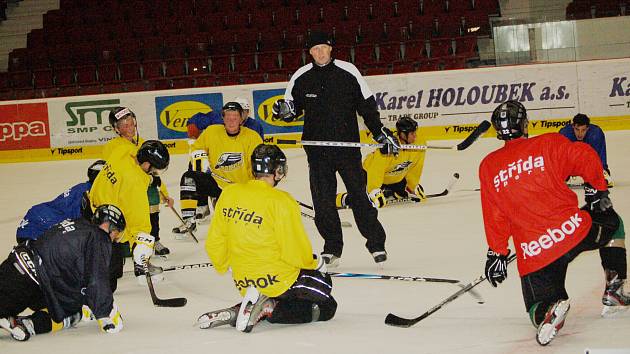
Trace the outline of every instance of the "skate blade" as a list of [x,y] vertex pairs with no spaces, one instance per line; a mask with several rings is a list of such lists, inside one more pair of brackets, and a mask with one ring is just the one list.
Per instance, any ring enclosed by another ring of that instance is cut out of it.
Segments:
[[603,306],[602,313],[601,311],[601,316],[604,318],[613,318],[618,316],[626,312],[629,306]]

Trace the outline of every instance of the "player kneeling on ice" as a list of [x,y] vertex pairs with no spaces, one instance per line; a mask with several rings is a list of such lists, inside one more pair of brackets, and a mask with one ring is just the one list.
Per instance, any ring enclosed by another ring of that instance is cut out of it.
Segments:
[[[369,191],[369,197],[375,207],[380,208],[386,205],[388,201],[407,198],[418,202],[426,200],[426,196],[420,182],[425,156],[425,150],[402,150],[396,155],[388,153],[386,146],[367,155],[362,165],[367,174],[367,191]],[[399,141],[403,144],[411,144],[426,145],[425,139],[418,139],[416,132],[419,124],[410,117],[401,117],[396,124],[396,131]],[[352,204],[347,192],[337,194],[336,201],[337,208],[347,208]]]
[[304,229],[296,200],[286,192],[274,188],[287,174],[286,156],[276,145],[259,144],[250,158],[255,180],[226,186],[219,198],[206,241],[206,250],[218,273],[225,273],[230,267],[235,285],[244,298],[242,302],[232,307],[206,313],[199,317],[198,324],[200,328],[212,328],[228,324],[236,327],[238,331],[250,332],[257,323],[265,319],[272,323],[294,324],[330,320],[336,312],[337,303],[331,295],[332,280],[325,272],[325,262],[313,255],[312,247]]
[[[51,228],[36,240],[30,240],[16,246],[0,266],[0,328],[6,330],[17,341],[26,341],[33,335],[54,331],[74,326],[81,320],[83,304],[90,308],[102,331],[109,333],[118,333],[123,327],[122,318],[114,301],[109,282],[109,265],[112,249],[112,242],[118,242],[120,233],[126,228],[126,221],[120,209],[113,205],[101,205],[95,211],[91,222],[83,218],[71,220],[65,220]],[[34,310],[33,314],[26,316],[17,316],[27,308]]]
[[[528,118],[525,107],[517,101],[507,101],[496,108],[492,115],[492,123],[499,139],[506,141],[504,146],[485,157],[479,168],[482,206],[488,249],[485,273],[489,282],[495,287],[507,277],[508,239],[512,237],[516,250],[525,306],[537,331],[536,340],[540,345],[548,345],[562,327],[570,307],[568,294],[565,288],[565,278],[569,263],[583,251],[598,249],[606,278],[606,285],[602,299],[604,316],[630,304],[630,296],[623,291],[627,270],[623,222],[613,209],[599,157],[591,147],[583,143],[573,143],[558,133],[550,133],[527,139]],[[579,209],[576,196],[564,182],[569,175],[581,176],[588,185],[585,189],[586,205]]]

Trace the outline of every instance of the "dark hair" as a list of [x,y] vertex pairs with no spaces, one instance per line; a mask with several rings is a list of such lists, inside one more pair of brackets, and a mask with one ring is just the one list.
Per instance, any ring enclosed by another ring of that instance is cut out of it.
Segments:
[[579,113],[575,115],[573,119],[573,124],[577,125],[578,126],[588,125],[590,124],[590,120],[588,116],[584,114],[580,113]]

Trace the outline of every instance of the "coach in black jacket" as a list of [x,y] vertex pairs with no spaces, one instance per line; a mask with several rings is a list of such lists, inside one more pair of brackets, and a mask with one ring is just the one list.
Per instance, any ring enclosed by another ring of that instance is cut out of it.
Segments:
[[[398,142],[389,129],[383,127],[374,97],[363,77],[354,65],[331,57],[332,45],[327,33],[313,32],[310,39],[310,53],[314,61],[298,69],[288,83],[284,100],[279,100],[274,104],[273,111],[276,117],[289,122],[304,112],[303,140],[355,142],[359,141],[359,131],[357,121],[357,113],[362,116],[365,124],[379,142],[386,144],[385,149],[391,153],[397,153]],[[377,211],[372,205],[366,193],[366,173],[361,166],[361,153],[359,148],[305,146],[309,167],[310,186],[315,212],[315,223],[325,242],[322,258],[332,267],[337,266],[343,247],[342,231],[338,212],[335,205],[337,186],[336,172],[339,173],[353,201],[352,208],[356,223],[361,233],[367,240],[366,246],[378,264],[388,259],[385,250],[385,232],[377,217]]]
[[[49,229],[37,240],[20,243],[0,266],[0,328],[9,332],[14,339],[24,341],[32,335],[72,326],[81,319],[82,306],[87,305],[99,323],[101,330],[112,334],[123,328],[122,319],[114,302],[109,280],[109,265],[112,249],[112,243],[124,229],[126,224],[121,211],[113,205],[103,205],[95,210],[92,222],[85,219],[65,220]],[[17,317],[27,307],[35,311],[32,315]],[[40,311],[46,307],[48,311]]]

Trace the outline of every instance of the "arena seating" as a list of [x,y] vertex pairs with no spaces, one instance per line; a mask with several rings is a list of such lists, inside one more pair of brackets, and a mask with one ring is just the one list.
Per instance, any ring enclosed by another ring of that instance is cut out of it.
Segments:
[[464,68],[468,61],[478,58],[476,43],[478,36],[488,35],[490,31],[488,16],[499,13],[498,0],[400,0],[394,1],[304,0],[60,0],[60,8],[44,14],[44,27],[28,33],[27,48],[14,49],[9,56],[9,72],[0,76],[0,99],[67,95],[117,92],[285,81],[298,68],[310,60],[306,43],[310,33],[316,30],[324,30],[332,34],[334,45],[333,55],[339,59],[353,62],[364,74],[370,75]]

